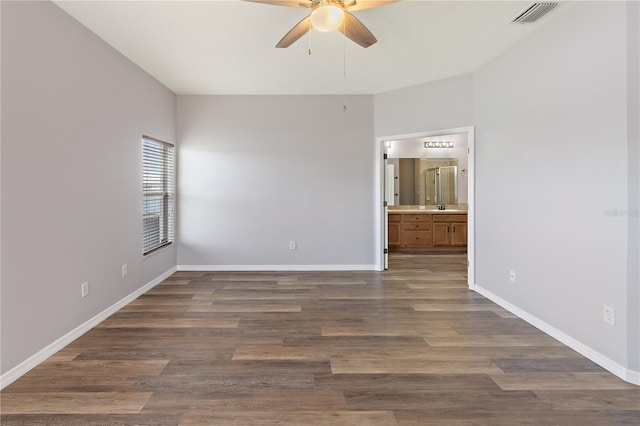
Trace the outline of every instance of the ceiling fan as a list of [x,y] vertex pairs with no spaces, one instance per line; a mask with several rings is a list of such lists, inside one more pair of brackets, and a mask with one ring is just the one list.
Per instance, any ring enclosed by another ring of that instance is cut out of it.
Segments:
[[277,44],[276,48],[284,48],[288,47],[308,32],[312,27],[322,31],[329,31],[337,29],[350,39],[362,47],[367,48],[378,41],[367,27],[349,12],[382,6],[400,0],[244,0],[251,2],[282,6],[301,8],[307,8],[311,10],[310,14],[293,27]]

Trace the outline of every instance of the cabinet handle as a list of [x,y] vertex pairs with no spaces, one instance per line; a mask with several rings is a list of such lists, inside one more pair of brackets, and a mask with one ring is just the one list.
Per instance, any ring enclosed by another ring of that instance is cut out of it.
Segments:
[[450,230],[450,228],[448,225],[447,227],[447,231],[449,234]]

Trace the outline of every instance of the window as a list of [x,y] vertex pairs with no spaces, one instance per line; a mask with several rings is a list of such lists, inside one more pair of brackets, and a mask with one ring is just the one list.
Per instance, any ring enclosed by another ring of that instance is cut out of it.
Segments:
[[143,196],[143,254],[148,254],[173,242],[174,232],[174,145],[144,136],[142,142]]

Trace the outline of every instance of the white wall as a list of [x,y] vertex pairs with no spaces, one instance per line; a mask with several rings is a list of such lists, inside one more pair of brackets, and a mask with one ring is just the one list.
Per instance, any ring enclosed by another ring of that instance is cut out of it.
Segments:
[[[176,261],[175,246],[147,259],[142,259],[141,212],[141,136],[145,134],[169,141],[175,141],[175,95],[146,74],[51,2],[1,2],[2,60],[2,224],[1,370],[3,374],[86,321],[173,267]],[[90,295],[83,300],[80,296],[80,283],[90,281]],[[128,263],[128,277],[120,278],[121,266]]]
[[[627,304],[628,223],[626,215],[611,215],[611,211],[627,209],[627,180],[630,165],[627,160],[627,59],[626,6],[624,2],[586,2],[578,4],[474,74],[474,119],[476,127],[476,281],[479,286],[570,337],[613,363],[610,367],[627,366],[627,325],[631,316]],[[616,327],[603,323],[603,304],[616,309]],[[510,284],[509,269],[516,269],[518,284]]]
[[375,135],[379,137],[417,133],[431,130],[448,129],[469,126],[473,124],[473,104],[472,100],[473,80],[471,75],[467,74],[439,81],[379,94],[375,96]]
[[[179,238],[178,263],[180,268],[191,269],[195,267],[249,269],[267,265],[270,269],[307,268],[315,269],[331,265],[343,268],[356,267],[372,268],[374,263],[373,224],[373,99],[369,96],[348,97],[348,111],[342,111],[342,96],[178,96],[179,158]],[[288,250],[291,240],[298,242],[298,250]]]

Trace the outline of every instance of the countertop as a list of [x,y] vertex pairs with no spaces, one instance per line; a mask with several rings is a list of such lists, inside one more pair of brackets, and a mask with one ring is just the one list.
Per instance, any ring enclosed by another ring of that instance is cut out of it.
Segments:
[[466,214],[468,211],[468,205],[464,204],[447,206],[445,210],[438,210],[438,207],[435,205],[428,205],[424,206],[414,205],[388,206],[388,213],[417,213],[440,214]]

